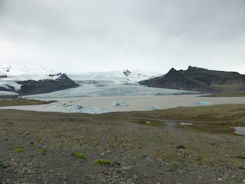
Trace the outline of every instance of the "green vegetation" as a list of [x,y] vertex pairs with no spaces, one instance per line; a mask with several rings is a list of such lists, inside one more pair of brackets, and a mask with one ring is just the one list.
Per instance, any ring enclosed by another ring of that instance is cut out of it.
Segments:
[[75,154],[76,158],[77,158],[81,159],[86,160],[86,158],[84,154],[79,152],[76,152]]
[[18,99],[13,99],[11,100],[0,100],[0,107],[7,106],[12,106],[27,105],[36,105],[49,104],[54,102],[56,101],[44,101],[34,100]]
[[179,168],[179,164],[175,163],[173,163],[172,166],[173,168],[178,169]]
[[14,148],[16,152],[25,152],[25,151],[22,146],[13,146],[13,148]]
[[208,95],[204,95],[201,97],[245,97],[245,91],[238,91],[240,92],[236,92],[222,93],[216,93]]
[[16,148],[16,152],[25,152],[25,150],[21,148],[17,149]]
[[242,176],[238,176],[237,179],[239,181],[243,181],[244,177]]
[[42,153],[46,153],[46,150],[42,149],[39,149],[39,152]]
[[111,162],[109,160],[105,160],[99,159],[100,160],[96,160],[95,163],[95,164],[102,165],[110,165]]
[[177,126],[181,128],[190,129],[197,131],[210,133],[215,134],[234,134],[234,129],[231,127],[236,126],[237,126],[236,123],[211,123],[194,123],[191,125],[182,125],[178,124]]
[[21,146],[13,146],[14,149],[20,149],[24,147]]

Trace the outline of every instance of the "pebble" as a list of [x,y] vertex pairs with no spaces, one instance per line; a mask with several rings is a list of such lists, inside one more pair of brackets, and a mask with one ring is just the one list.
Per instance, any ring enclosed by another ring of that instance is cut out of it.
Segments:
[[180,145],[175,148],[177,149],[185,149],[185,146],[181,145]]
[[6,169],[10,167],[10,164],[6,163],[1,163],[0,161],[0,166],[4,169]]
[[133,167],[131,166],[123,166],[121,169],[121,170],[126,171],[131,169]]

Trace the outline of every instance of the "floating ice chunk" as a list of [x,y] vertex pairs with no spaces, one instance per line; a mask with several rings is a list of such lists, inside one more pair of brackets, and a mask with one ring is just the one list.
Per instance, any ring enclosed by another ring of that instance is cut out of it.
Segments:
[[232,127],[235,129],[235,133],[241,135],[245,135],[245,127]]
[[90,107],[85,107],[82,109],[82,113],[96,114],[100,114],[107,113],[109,112],[103,108],[100,108],[92,106]]
[[152,106],[152,109],[150,110],[160,110],[160,107],[156,106]]
[[[56,109],[64,109],[60,111],[66,112],[79,113],[98,114],[106,113],[110,112],[104,109],[105,108],[101,108],[94,106],[85,106],[77,104],[68,104],[69,102],[67,103],[57,103],[56,105]],[[50,104],[53,105],[55,104]]]
[[198,102],[197,105],[206,106],[210,106],[214,104],[213,102]]
[[128,106],[128,104],[124,102],[114,101],[113,100],[112,106],[115,107],[124,107]]

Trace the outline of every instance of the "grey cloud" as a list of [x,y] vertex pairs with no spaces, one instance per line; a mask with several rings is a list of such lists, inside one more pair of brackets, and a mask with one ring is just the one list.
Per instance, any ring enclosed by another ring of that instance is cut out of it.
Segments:
[[44,0],[40,1],[32,0],[0,0],[0,47],[7,43],[12,47],[21,49],[16,56],[0,55],[0,63],[9,62],[18,63],[22,62],[48,65],[58,67],[62,70],[67,70],[68,66],[72,70],[116,70],[126,68],[137,68],[145,70],[159,70],[165,73],[170,67],[185,68],[189,65],[195,65],[209,68],[245,71],[244,57],[243,50],[245,46],[245,2],[241,0],[184,0],[108,0],[104,1],[100,0],[83,1],[79,0]]

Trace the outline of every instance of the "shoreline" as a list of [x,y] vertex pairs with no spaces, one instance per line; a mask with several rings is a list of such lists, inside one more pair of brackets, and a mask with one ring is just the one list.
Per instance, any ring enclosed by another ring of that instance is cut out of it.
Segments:
[[48,101],[58,101],[50,104],[40,105],[17,106],[5,107],[1,107],[0,109],[13,109],[22,110],[39,111],[46,112],[81,113],[87,113],[96,114],[112,112],[118,112],[141,111],[145,111],[160,110],[179,107],[191,107],[211,105],[228,104],[245,104],[245,97],[203,97],[198,94],[190,94],[186,95],[175,95],[153,96],[126,96],[104,97],[91,97],[69,98],[49,98],[45,99],[41,98],[35,98],[35,100]]

